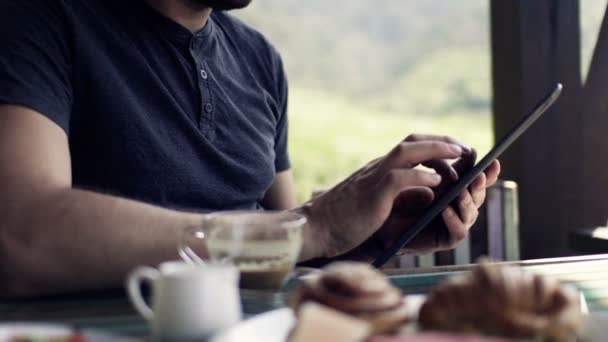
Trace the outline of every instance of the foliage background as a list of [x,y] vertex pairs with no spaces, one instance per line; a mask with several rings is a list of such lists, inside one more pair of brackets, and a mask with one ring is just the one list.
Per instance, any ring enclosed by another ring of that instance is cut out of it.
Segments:
[[[492,145],[489,9],[489,0],[305,0],[254,0],[248,8],[234,13],[264,34],[282,54],[290,85],[289,115],[290,119],[290,152],[300,201],[306,200],[314,189],[330,186],[348,175],[368,161],[385,153],[407,135],[414,132],[452,135],[485,153]],[[586,68],[607,0],[581,0],[583,69]]]

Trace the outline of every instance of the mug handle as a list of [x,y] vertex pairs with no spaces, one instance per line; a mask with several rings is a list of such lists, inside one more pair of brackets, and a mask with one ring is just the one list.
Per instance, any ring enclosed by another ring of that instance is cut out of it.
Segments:
[[183,260],[190,264],[197,265],[204,265],[205,261],[197,255],[195,251],[192,249],[188,243],[188,238],[193,237],[200,240],[204,241],[206,233],[203,227],[198,227],[189,227],[184,229],[179,243],[178,252]]
[[132,303],[138,312],[147,320],[152,320],[154,317],[154,313],[152,309],[145,301],[141,292],[141,284],[144,282],[152,283],[160,277],[160,273],[156,269],[149,267],[139,267],[130,273],[127,282],[127,290]]

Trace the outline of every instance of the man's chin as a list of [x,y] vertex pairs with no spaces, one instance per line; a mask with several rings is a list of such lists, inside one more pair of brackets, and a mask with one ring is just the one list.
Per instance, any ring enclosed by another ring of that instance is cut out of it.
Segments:
[[191,2],[208,7],[212,8],[212,9],[221,11],[222,10],[228,10],[244,8],[250,4],[252,0],[190,0]]

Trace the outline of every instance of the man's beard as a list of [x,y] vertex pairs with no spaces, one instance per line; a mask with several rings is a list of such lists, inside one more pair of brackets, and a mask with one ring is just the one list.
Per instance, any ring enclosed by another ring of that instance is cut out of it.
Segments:
[[244,8],[250,4],[252,0],[190,0],[191,2],[209,7],[215,10],[228,10]]

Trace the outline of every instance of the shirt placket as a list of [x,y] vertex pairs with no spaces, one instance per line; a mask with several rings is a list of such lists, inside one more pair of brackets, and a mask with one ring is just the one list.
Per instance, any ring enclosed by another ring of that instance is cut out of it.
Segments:
[[196,71],[196,75],[200,95],[201,107],[198,123],[202,134],[209,140],[213,141],[215,138],[215,110],[211,95],[210,80],[211,74],[209,68],[209,66],[203,58],[198,55],[201,47],[202,42],[201,38],[193,37],[190,44],[190,53],[195,63]]

